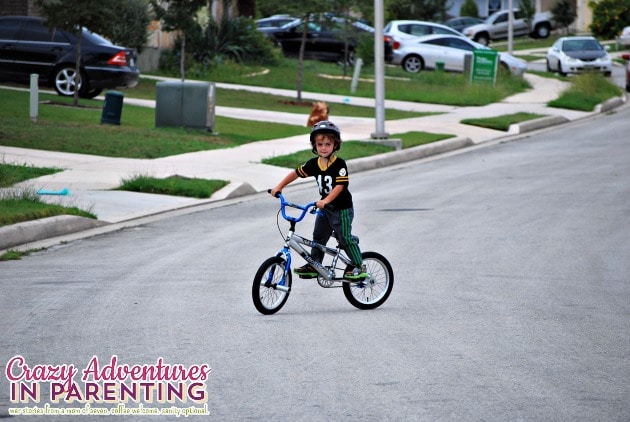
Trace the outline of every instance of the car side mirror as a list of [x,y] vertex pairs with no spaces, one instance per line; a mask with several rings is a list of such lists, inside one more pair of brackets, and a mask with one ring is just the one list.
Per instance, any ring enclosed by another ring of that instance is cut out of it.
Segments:
[[606,51],[610,51],[611,49],[610,45],[605,45],[604,48]]

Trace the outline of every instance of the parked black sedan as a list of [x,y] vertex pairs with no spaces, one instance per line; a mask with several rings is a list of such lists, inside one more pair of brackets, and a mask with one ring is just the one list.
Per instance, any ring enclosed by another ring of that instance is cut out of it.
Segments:
[[32,74],[38,74],[41,83],[54,87],[58,94],[64,96],[72,96],[77,88],[82,98],[92,98],[100,94],[103,89],[133,88],[138,82],[140,72],[135,65],[137,57],[135,50],[117,46],[100,36],[83,28],[80,75],[75,75],[77,38],[73,33],[59,29],[49,30],[42,18],[21,16],[0,17],[0,81],[28,83]]
[[[347,23],[341,18],[332,18],[317,22],[309,22],[305,46],[305,58],[342,62],[354,63],[357,48],[362,37],[368,37],[373,43],[374,29],[370,26],[357,21]],[[262,31],[283,49],[283,53],[287,56],[298,56],[304,27],[301,19],[297,19],[279,28],[269,28]],[[386,55],[391,55],[391,45],[385,42]]]

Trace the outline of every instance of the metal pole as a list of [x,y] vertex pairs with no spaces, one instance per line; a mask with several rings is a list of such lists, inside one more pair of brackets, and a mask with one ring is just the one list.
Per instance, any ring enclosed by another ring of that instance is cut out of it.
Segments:
[[30,119],[32,123],[37,123],[38,119],[38,74],[31,74],[30,77]]
[[513,5],[513,0],[509,0],[508,5],[508,11],[509,9],[508,18],[508,54],[512,55],[513,47],[513,24],[514,20]]
[[374,0],[375,17],[374,22],[375,31],[374,42],[375,81],[375,119],[376,123],[375,132],[370,135],[375,139],[385,139],[389,137],[389,133],[385,132],[384,123],[385,119],[384,114],[385,91],[384,76],[384,37],[383,33],[384,21],[384,15],[383,0]]

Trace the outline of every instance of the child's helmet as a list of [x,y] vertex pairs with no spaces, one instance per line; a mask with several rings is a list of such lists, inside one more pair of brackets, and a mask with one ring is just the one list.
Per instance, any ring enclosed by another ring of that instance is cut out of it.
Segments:
[[334,140],[335,144],[333,151],[337,151],[340,149],[342,140],[341,139],[341,135],[339,127],[331,121],[324,120],[317,123],[313,126],[311,131],[310,138],[313,153],[317,153],[315,145],[315,139],[316,135],[325,133],[333,135]]

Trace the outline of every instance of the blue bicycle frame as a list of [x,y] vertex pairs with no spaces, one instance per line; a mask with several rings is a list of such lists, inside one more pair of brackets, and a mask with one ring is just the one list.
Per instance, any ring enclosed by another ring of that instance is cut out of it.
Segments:
[[[340,260],[347,265],[352,261],[341,253],[341,247],[332,248],[317,243],[309,239],[303,237],[295,233],[296,224],[304,219],[307,213],[322,215],[317,209],[314,201],[301,205],[286,201],[282,194],[278,192],[277,196],[280,200],[281,204],[281,213],[283,218],[290,223],[290,227],[285,239],[285,244],[282,250],[275,255],[283,258],[285,262],[284,273],[282,279],[275,287],[278,290],[288,292],[290,287],[286,287],[286,279],[291,270],[292,259],[291,248],[300,254],[309,264],[313,266],[320,276],[318,281],[322,287],[331,287],[334,281],[350,282],[342,278],[335,278],[335,272],[336,264]],[[332,256],[333,260],[330,266],[326,267],[320,263],[311,258],[310,254],[302,245],[308,246],[312,248],[318,248],[328,255]],[[287,207],[295,208],[301,211],[298,216],[292,216],[287,214]],[[274,272],[270,272],[267,278],[266,287],[271,287]]]

